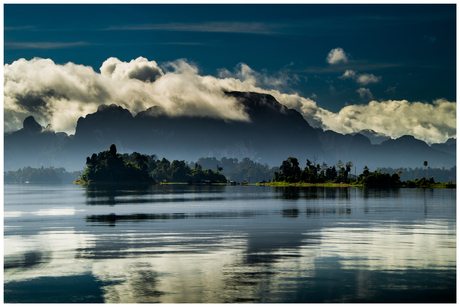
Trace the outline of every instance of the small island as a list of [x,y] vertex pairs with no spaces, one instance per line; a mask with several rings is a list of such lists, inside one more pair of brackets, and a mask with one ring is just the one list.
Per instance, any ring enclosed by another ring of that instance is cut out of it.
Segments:
[[[333,186],[338,187],[357,186],[371,188],[456,188],[456,183],[436,182],[432,176],[429,180],[424,177],[419,179],[402,181],[400,180],[401,170],[391,175],[380,170],[370,172],[367,166],[364,167],[363,173],[356,177],[350,179],[349,174],[353,165],[351,161],[344,164],[340,159],[336,166],[327,167],[324,163],[323,165],[313,163],[307,159],[306,167],[302,170],[299,165],[298,159],[290,156],[279,168],[279,172],[275,172],[273,180],[269,183],[264,183],[264,185],[279,186]],[[424,166],[426,167],[428,163],[425,161]]]
[[121,154],[117,153],[116,145],[112,144],[109,150],[98,153],[86,158],[86,168],[80,179],[75,181],[74,184],[87,185],[149,185],[170,182],[192,183],[213,182],[226,182],[225,176],[218,172],[208,169],[203,170],[200,164],[196,164],[192,170],[184,161],[175,160],[171,162],[165,158],[158,160],[155,155],[149,156],[135,152],[131,154]]

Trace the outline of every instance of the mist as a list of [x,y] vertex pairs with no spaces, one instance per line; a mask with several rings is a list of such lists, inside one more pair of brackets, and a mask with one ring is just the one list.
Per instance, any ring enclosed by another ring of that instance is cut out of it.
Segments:
[[[235,98],[225,95],[225,91],[247,91],[270,94],[280,103],[301,113],[311,126],[346,134],[368,129],[395,138],[405,135],[410,135],[429,143],[441,143],[452,137],[456,137],[456,102],[451,102],[441,98],[430,103],[404,100],[370,101],[366,104],[346,106],[336,114],[318,106],[314,100],[302,96],[291,89],[291,84],[296,82],[298,78],[281,71],[275,75],[255,71],[242,62],[231,72],[222,68],[216,76],[201,76],[198,66],[183,59],[159,64],[154,61],[141,57],[127,62],[111,57],[102,63],[99,73],[91,67],[72,63],[58,64],[49,59],[35,58],[30,60],[20,59],[12,63],[4,65],[4,132],[19,130],[25,118],[31,115],[41,124],[45,126],[49,124],[52,130],[74,134],[78,118],[95,112],[100,105],[114,103],[127,109],[134,115],[153,106],[159,106],[170,116],[210,117],[227,121],[251,121],[244,108]],[[360,84],[375,82],[377,77],[371,75],[363,75],[367,79]]]

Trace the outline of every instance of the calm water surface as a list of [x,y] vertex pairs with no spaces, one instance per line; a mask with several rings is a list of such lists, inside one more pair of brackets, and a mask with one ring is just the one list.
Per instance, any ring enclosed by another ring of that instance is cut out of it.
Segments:
[[189,303],[241,303],[336,302],[456,302],[456,190],[427,189],[372,190],[357,188],[279,188],[255,186],[155,186],[144,189],[91,189],[74,185],[19,185],[5,184],[4,189],[4,299],[6,303],[22,302]]

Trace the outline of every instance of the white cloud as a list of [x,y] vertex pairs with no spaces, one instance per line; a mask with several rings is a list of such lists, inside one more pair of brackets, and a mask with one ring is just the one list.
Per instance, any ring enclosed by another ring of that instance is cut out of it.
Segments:
[[344,74],[338,78],[343,79],[351,79],[355,80],[358,84],[363,85],[367,85],[371,83],[376,83],[380,82],[381,78],[380,76],[376,76],[372,74],[368,74],[366,73],[362,74],[358,74],[356,71],[350,70],[346,70]]
[[343,108],[338,113],[334,113],[323,110],[316,115],[322,123],[324,129],[331,130],[341,133],[350,133],[359,131],[365,129],[371,129],[375,131],[389,136],[395,138],[405,135],[412,135],[417,138],[430,143],[444,142],[451,137],[456,137],[456,103],[448,101],[444,99],[437,99],[432,104],[419,102],[409,102],[406,100],[391,100],[378,102],[374,100],[362,105],[350,105]]
[[[337,114],[318,107],[313,96],[305,98],[289,89],[291,83],[297,80],[295,76],[290,76],[285,70],[275,75],[270,75],[265,72],[256,72],[244,63],[239,64],[233,72],[224,69],[219,72],[219,76],[201,76],[197,67],[183,59],[159,65],[155,62],[141,57],[129,62],[124,62],[111,57],[102,64],[100,73],[96,72],[90,67],[70,63],[59,65],[48,59],[19,60],[4,66],[4,132],[21,129],[24,118],[32,114],[43,127],[50,123],[54,130],[74,133],[78,117],[96,112],[98,105],[115,103],[131,111],[134,115],[152,106],[161,106],[171,116],[183,115],[190,116],[206,116],[228,120],[250,120],[242,107],[235,99],[225,95],[223,91],[249,91],[269,94],[282,104],[299,111],[312,126],[333,130],[342,133],[348,133],[369,129],[394,137],[409,134],[429,142],[444,142],[450,137],[456,136],[456,103],[440,99],[431,104],[418,102],[398,101],[372,101],[365,105],[348,105]],[[366,88],[362,87],[357,91],[362,97],[370,100],[372,93]],[[352,70],[343,75],[357,75]]]
[[344,74],[340,77],[339,78],[345,79],[350,78],[354,79],[356,76],[356,72],[352,70],[346,70]]
[[155,61],[149,61],[142,57],[140,57],[127,63],[119,60],[117,58],[111,57],[103,63],[102,67],[100,68],[102,75],[116,80],[131,79],[137,79],[143,81],[153,82],[164,74]]
[[378,77],[372,74],[366,74],[366,73],[358,76],[356,82],[362,85],[366,85],[372,83],[376,83],[380,82],[381,78],[382,77]]
[[182,60],[164,64],[164,71],[155,62],[140,58],[127,62],[123,62],[115,58],[110,58],[102,64],[101,73],[97,73],[90,67],[68,63],[60,66],[49,59],[36,58],[29,61],[23,59],[4,65],[4,112],[5,116],[4,127],[5,131],[17,130],[22,127],[22,120],[32,114],[37,121],[43,125],[50,123],[55,131],[63,131],[74,134],[76,123],[79,117],[95,112],[100,104],[114,103],[128,109],[134,114],[156,105],[162,106],[170,115],[206,116],[234,120],[248,120],[248,116],[234,98],[226,96],[223,92],[224,80],[207,76],[200,76],[196,67]]
[[4,64],[4,127],[5,131],[15,130],[22,127],[22,122],[25,117],[32,115],[43,125],[50,123],[60,131],[66,131],[73,130],[79,116],[84,116],[90,112],[97,110],[97,105],[112,101],[112,92],[102,75],[95,73],[91,67],[70,63],[63,65],[56,65],[52,60],[35,58],[29,61],[22,59],[15,61],[10,65]]
[[269,75],[266,71],[258,72],[251,69],[247,64],[243,63],[239,63],[232,73],[226,69],[221,69],[218,74],[219,78],[225,79],[226,78],[235,78],[240,80],[244,82],[248,82],[254,86],[266,89],[273,89],[281,91],[290,91],[291,84],[298,81],[300,79],[295,75],[290,75],[287,70],[282,70],[275,75]]
[[332,49],[329,53],[326,60],[328,63],[332,65],[340,63],[344,63],[348,62],[348,58],[343,49],[341,48],[334,48],[336,49]]
[[366,88],[358,88],[360,89],[356,90],[359,94],[361,98],[364,98],[373,99],[373,96],[370,90]]

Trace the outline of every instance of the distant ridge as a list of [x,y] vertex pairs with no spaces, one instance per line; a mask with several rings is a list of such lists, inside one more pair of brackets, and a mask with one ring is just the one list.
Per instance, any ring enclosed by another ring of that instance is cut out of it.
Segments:
[[366,137],[370,140],[372,144],[380,144],[385,141],[392,138],[390,138],[390,137],[380,133],[378,133],[374,131],[369,129],[365,129],[353,134],[353,135],[360,134]]
[[178,160],[195,161],[202,157],[235,158],[241,160],[246,157],[256,162],[277,166],[290,156],[297,157],[303,168],[307,159],[319,163],[325,162],[329,165],[335,165],[339,159],[345,162],[351,161],[359,171],[365,165],[370,168],[385,167],[422,167],[424,161],[428,161],[430,167],[451,167],[456,165],[455,140],[448,140],[449,144],[435,144],[431,146],[411,136],[404,136],[394,140],[388,139],[379,144],[374,144],[368,136],[382,137],[369,129],[355,134],[342,134],[311,127],[300,113],[281,104],[272,95],[248,92],[227,92],[224,94],[236,98],[249,116],[250,122],[224,120],[208,117],[192,117],[186,116],[170,117],[158,106],[152,107],[133,116],[130,111],[114,104],[100,106],[97,112],[78,118],[75,135],[70,136],[39,125],[32,116],[26,118],[22,129],[4,136],[4,162],[5,170],[14,170],[26,166],[40,167],[45,166],[63,167],[70,171],[83,169],[86,157],[107,148],[112,144],[116,145],[120,153],[131,153],[135,151]]

